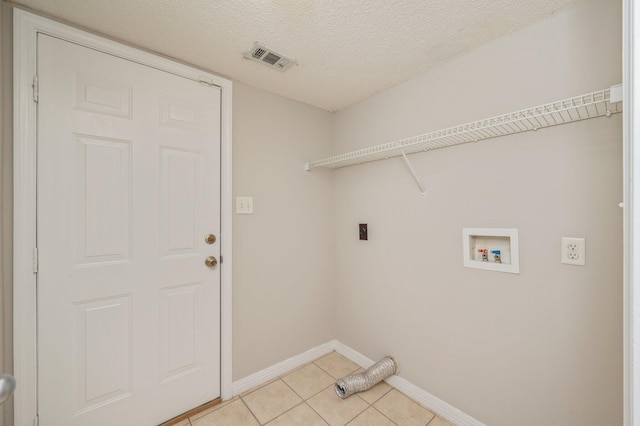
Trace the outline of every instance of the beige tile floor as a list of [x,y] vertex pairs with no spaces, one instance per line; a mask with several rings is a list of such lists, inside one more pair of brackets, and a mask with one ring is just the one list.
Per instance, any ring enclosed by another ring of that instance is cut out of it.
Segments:
[[335,351],[323,357],[290,372],[268,383],[184,420],[177,426],[252,425],[287,426],[343,425],[358,426],[394,425],[405,426],[452,426],[386,383],[382,382],[366,392],[355,394],[344,400],[337,396],[334,389],[336,379],[355,372],[362,371],[360,367]]

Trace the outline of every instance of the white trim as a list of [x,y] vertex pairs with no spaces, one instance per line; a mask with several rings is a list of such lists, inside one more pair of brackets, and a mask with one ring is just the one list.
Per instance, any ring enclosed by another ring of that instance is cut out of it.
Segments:
[[640,310],[640,299],[635,291],[640,285],[636,272],[640,266],[634,245],[640,242],[640,228],[634,226],[634,222],[640,223],[640,210],[635,208],[635,201],[639,195],[640,185],[635,185],[634,178],[635,172],[640,166],[639,150],[635,148],[638,139],[636,123],[640,123],[636,111],[640,111],[637,105],[640,94],[634,84],[635,78],[640,69],[634,66],[635,58],[640,57],[639,44],[633,42],[640,20],[640,9],[634,8],[634,0],[623,0],[623,149],[623,207],[624,239],[623,300],[623,426],[637,425],[636,418],[640,410],[639,394],[635,391],[640,383],[639,339],[636,335],[639,329],[637,314]]
[[232,394],[231,372],[232,368],[231,314],[232,262],[231,221],[232,217],[231,176],[232,82],[210,73],[131,47],[124,45],[19,9],[13,9],[14,21],[14,272],[14,371],[19,383],[14,399],[15,426],[31,426],[37,412],[36,399],[37,392],[36,373],[36,307],[35,276],[33,272],[32,257],[35,240],[36,209],[35,194],[36,189],[35,136],[36,111],[31,92],[32,79],[36,74],[36,33],[43,33],[186,78],[198,81],[206,81],[221,88],[221,174],[222,178],[221,199],[221,249],[224,259],[221,269],[221,397],[227,400]]
[[35,276],[33,272],[31,255],[35,246],[35,125],[35,106],[29,92],[35,69],[35,36],[22,11],[14,9],[14,178],[13,281],[14,374],[19,384],[14,395],[14,422],[16,426],[26,426],[32,424],[37,412],[36,399],[36,335]]
[[232,227],[233,207],[232,184],[232,85],[229,81],[227,86],[222,86],[221,115],[221,142],[221,171],[221,254],[222,258],[221,267],[221,292],[220,296],[221,310],[221,328],[220,332],[221,346],[221,397],[223,401],[233,398],[232,385],[232,272]]
[[[384,381],[415,401],[444,419],[458,426],[486,426],[482,423],[460,410],[422,389],[398,375],[389,378]],[[374,362],[365,356],[338,341],[334,350],[365,369],[372,365]],[[402,363],[399,361],[400,369],[400,374],[402,369]]]
[[335,350],[337,342],[334,340],[308,350],[298,355],[289,358],[272,366],[266,368],[237,381],[233,382],[233,395],[235,396],[261,385],[307,363],[311,362]]

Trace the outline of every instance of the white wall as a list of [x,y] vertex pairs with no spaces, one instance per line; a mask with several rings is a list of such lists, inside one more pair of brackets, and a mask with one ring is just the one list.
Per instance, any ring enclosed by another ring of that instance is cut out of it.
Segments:
[[333,339],[332,295],[330,289],[333,278],[331,245],[332,231],[331,172],[326,170],[312,174],[304,171],[305,161],[330,155],[332,114],[237,82],[233,90],[233,196],[254,196],[254,215],[234,215],[233,324],[233,380],[237,380]]
[[[338,340],[374,360],[391,353],[401,362],[401,376],[488,425],[622,425],[622,210],[617,206],[622,200],[621,119],[619,115],[410,156],[417,173],[426,186],[428,195],[424,200],[400,158],[340,169],[334,175],[336,333]],[[601,89],[621,82],[621,8],[619,2],[603,0],[591,2],[504,38],[334,115],[332,151],[336,154]],[[463,268],[462,264],[462,227],[518,227],[520,239],[520,275],[515,275]],[[586,237],[587,267],[560,265],[560,236]],[[369,223],[369,242],[357,241],[357,223]]]

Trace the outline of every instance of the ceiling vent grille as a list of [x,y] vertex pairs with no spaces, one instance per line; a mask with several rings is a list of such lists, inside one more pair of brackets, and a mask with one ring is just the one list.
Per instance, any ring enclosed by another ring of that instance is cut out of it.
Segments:
[[283,72],[292,66],[296,61],[261,45],[255,42],[251,51],[244,54],[245,58],[261,63],[265,65]]

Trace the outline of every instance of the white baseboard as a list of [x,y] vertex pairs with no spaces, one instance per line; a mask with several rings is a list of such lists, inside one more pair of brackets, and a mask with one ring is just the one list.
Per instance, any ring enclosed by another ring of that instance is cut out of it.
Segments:
[[[365,369],[372,365],[374,361],[336,340],[332,340],[272,366],[234,382],[232,387],[234,396],[261,385],[286,373],[300,366],[310,362],[334,350]],[[418,403],[456,426],[486,426],[481,422],[413,384],[400,376],[393,376],[385,380],[386,382]],[[400,369],[402,365],[400,361]]]
[[326,343],[310,349],[300,354],[285,360],[232,383],[232,387],[233,397],[253,388],[261,385],[290,371],[300,366],[315,360],[335,350],[337,342],[336,339]]
[[[433,395],[420,388],[407,380],[399,376],[393,376],[385,380],[389,384],[415,401],[444,419],[457,426],[486,426],[481,422]],[[365,356],[341,343],[336,341],[335,347],[335,351],[339,353],[365,369],[372,365],[374,362]],[[403,365],[400,361],[400,371]]]

